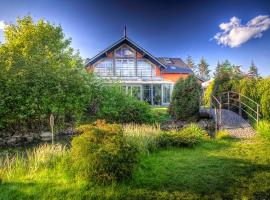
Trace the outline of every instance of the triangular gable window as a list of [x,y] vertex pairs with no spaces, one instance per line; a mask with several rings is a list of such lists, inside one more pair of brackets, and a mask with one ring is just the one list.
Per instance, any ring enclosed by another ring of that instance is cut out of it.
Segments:
[[135,51],[131,49],[131,48],[126,45],[124,45],[122,46],[115,51],[115,57],[126,58],[134,58],[135,56]]

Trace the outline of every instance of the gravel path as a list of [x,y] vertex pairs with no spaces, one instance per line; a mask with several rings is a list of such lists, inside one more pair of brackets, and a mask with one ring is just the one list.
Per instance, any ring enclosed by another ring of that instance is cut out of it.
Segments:
[[230,135],[237,138],[249,138],[255,135],[256,133],[252,126],[245,120],[240,116],[237,114],[229,110],[223,109],[222,108],[221,115],[221,129],[224,129],[228,131],[229,131]]

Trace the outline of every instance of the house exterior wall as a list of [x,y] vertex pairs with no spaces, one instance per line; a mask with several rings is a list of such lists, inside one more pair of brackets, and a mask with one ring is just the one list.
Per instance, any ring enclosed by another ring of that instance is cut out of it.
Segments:
[[181,74],[169,73],[165,73],[167,74],[162,74],[162,76],[164,79],[165,80],[169,80],[175,83],[176,83],[176,81],[180,78],[186,78],[190,75],[188,74]]

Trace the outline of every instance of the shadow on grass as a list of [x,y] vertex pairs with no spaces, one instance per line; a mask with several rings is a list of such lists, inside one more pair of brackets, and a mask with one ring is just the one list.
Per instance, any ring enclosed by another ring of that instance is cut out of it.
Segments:
[[[179,149],[173,148],[158,152],[149,157],[143,159],[134,176],[133,183],[132,181],[133,188],[143,188],[152,191],[163,191],[174,192],[179,191],[197,196],[201,198],[205,197],[233,199],[245,196],[253,198],[253,195],[262,196],[262,197],[266,195],[265,188],[270,189],[270,164],[260,164],[256,163],[256,155],[254,155],[254,160],[242,158],[237,155],[237,151],[233,147],[230,149],[232,143],[240,141],[237,139],[227,139],[218,141],[206,143],[193,149]],[[252,184],[257,186],[250,187]],[[232,155],[226,155],[227,152]]]

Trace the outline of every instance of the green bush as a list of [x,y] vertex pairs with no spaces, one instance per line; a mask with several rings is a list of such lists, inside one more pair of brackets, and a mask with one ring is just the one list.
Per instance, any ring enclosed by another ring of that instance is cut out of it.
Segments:
[[133,169],[137,162],[137,149],[134,147],[127,144],[123,135],[123,130],[119,125],[115,124],[107,124],[103,121],[98,121],[93,125],[82,125],[78,127],[78,131],[82,133],[80,136],[75,137],[72,141],[71,153],[74,166],[79,176],[89,181],[92,181],[97,183],[106,184],[127,179],[131,177]]
[[159,142],[159,146],[163,147],[170,146],[178,146],[176,147],[186,146],[191,147],[201,142],[202,140],[205,136],[207,134],[205,130],[202,129],[196,124],[193,123],[182,129],[177,131],[175,130],[167,132],[164,132],[164,133],[160,135]]
[[196,77],[192,75],[185,79],[179,79],[175,85],[173,90],[172,97],[169,109],[169,113],[170,113],[172,117],[178,120],[193,120],[198,118],[199,114],[200,103],[201,87],[199,83],[197,81]]
[[138,100],[134,97],[126,94],[122,89],[120,85],[114,83],[110,85],[104,84],[101,88],[101,95],[97,97],[99,102],[97,108],[97,112],[96,114],[98,119],[104,119],[109,122],[122,123],[150,123],[153,121],[152,118],[151,107],[147,103]]
[[258,134],[262,136],[262,137],[270,139],[270,122],[265,120],[261,120],[263,121],[259,121],[259,123],[257,127],[256,126],[257,133],[260,133]]

